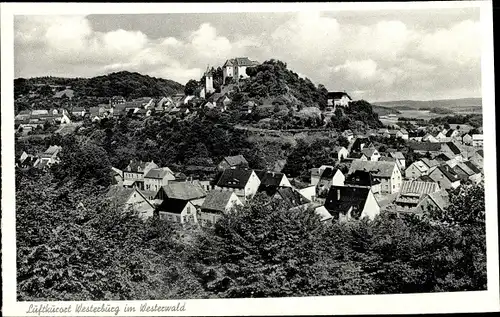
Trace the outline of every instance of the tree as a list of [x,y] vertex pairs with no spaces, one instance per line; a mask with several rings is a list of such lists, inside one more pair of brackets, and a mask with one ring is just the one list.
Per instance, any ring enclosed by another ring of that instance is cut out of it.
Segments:
[[196,90],[199,86],[199,84],[196,80],[190,79],[186,84],[184,90],[185,95],[189,96],[190,95],[194,95],[194,94]]

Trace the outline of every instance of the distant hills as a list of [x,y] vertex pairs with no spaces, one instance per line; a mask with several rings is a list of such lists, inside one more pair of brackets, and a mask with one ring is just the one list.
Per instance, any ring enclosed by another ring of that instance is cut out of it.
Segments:
[[430,100],[426,101],[406,100],[393,101],[379,102],[374,102],[375,105],[389,108],[399,110],[420,110],[445,109],[451,112],[478,112],[482,111],[482,98],[463,98],[459,99]]
[[152,77],[134,72],[121,71],[91,78],[72,78],[50,77],[39,77],[26,79],[22,78],[18,78],[14,80],[14,93],[15,97],[33,92],[41,91],[45,85],[60,86],[63,90],[65,86],[70,86],[75,93],[76,97],[80,96],[99,97],[110,97],[118,95],[128,98],[155,97],[170,95],[183,92],[184,86],[174,81],[166,79]]

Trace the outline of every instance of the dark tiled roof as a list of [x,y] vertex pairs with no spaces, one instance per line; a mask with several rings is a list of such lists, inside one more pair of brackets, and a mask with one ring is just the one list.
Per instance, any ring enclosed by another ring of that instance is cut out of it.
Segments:
[[434,182],[434,180],[427,175],[423,175],[418,178],[417,179],[418,181],[427,182]]
[[467,161],[463,162],[467,167],[477,174],[482,172],[481,171],[476,165],[475,165],[471,162],[470,161]]
[[420,151],[437,152],[441,150],[441,144],[439,143],[419,142],[408,142],[408,147],[416,151]]
[[280,183],[284,176],[284,174],[282,173],[273,172],[261,170],[255,170],[256,175],[258,176],[261,181],[261,186],[279,186]]
[[288,206],[290,208],[291,208],[303,205],[309,203],[310,201],[297,191],[289,187],[284,187],[286,188],[279,188],[276,193],[276,195],[279,195]]
[[328,92],[327,97],[329,99],[340,99],[344,96],[346,96],[351,100],[352,100],[350,96],[345,92]]
[[456,130],[450,129],[446,132],[445,136],[447,137],[451,137],[452,135],[455,131]]
[[459,179],[457,174],[456,173],[451,167],[446,164],[444,164],[437,167],[442,173],[443,175],[453,182]]
[[362,153],[365,154],[369,159],[376,151],[376,149],[370,148],[363,148]]
[[119,206],[123,206],[130,197],[135,190],[136,192],[135,188],[128,188],[117,185],[113,185],[111,186],[110,186],[108,191],[106,195],[107,198],[112,200],[114,202]]
[[352,215],[356,218],[360,216],[366,202],[370,189],[366,187],[350,186],[332,186],[329,192],[325,202],[325,207],[329,212],[346,214],[352,206]]
[[188,203],[190,201],[186,200],[171,198],[167,198],[158,206],[157,211],[162,211],[172,213],[180,214],[185,207]]
[[346,179],[345,180],[345,184],[361,186],[368,186],[370,187],[380,183],[380,181],[374,180],[370,172],[358,170],[357,170],[351,174],[347,175]]
[[452,142],[446,142],[446,144],[454,154],[460,154],[461,152],[459,148]]
[[217,183],[218,186],[223,187],[236,188],[243,189],[248,181],[253,171],[248,169],[226,169],[222,174],[219,179]]
[[379,177],[388,178],[386,177],[391,177],[393,172],[394,168],[397,168],[395,162],[371,161],[364,161],[357,160],[353,161],[349,170],[349,175],[357,170],[371,172],[372,176]]

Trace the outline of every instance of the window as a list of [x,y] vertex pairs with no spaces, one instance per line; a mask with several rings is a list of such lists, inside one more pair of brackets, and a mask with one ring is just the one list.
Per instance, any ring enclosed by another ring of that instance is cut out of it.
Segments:
[[180,216],[176,216],[176,220],[177,222],[181,222],[181,220]]
[[187,222],[187,216],[183,216],[183,222]]

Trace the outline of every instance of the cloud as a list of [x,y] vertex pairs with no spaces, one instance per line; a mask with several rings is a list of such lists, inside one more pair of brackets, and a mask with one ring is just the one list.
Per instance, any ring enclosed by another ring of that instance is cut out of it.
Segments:
[[[277,58],[286,62],[289,68],[318,84],[322,83],[330,90],[347,90],[352,92],[355,98],[364,98],[368,100],[407,99],[455,97],[454,93],[473,96],[480,93],[480,75],[481,35],[479,22],[471,17],[436,27],[418,28],[412,20],[403,20],[395,13],[365,23],[360,19],[340,19],[332,15],[326,16],[320,12],[304,11],[274,20],[266,20],[266,27],[254,32],[239,33],[219,15],[219,22],[200,19],[181,26],[184,33],[180,32],[151,36],[144,27],[122,26],[97,30],[87,16],[15,16],[15,75],[25,77],[52,75],[57,76],[94,76],[109,72],[123,70],[135,71],[154,76],[172,79],[184,84],[190,79],[199,79],[207,65],[220,66],[228,57],[245,56],[261,61]],[[249,14],[247,19],[255,24],[260,17]],[[134,16],[132,21],[139,21],[140,17]]]

